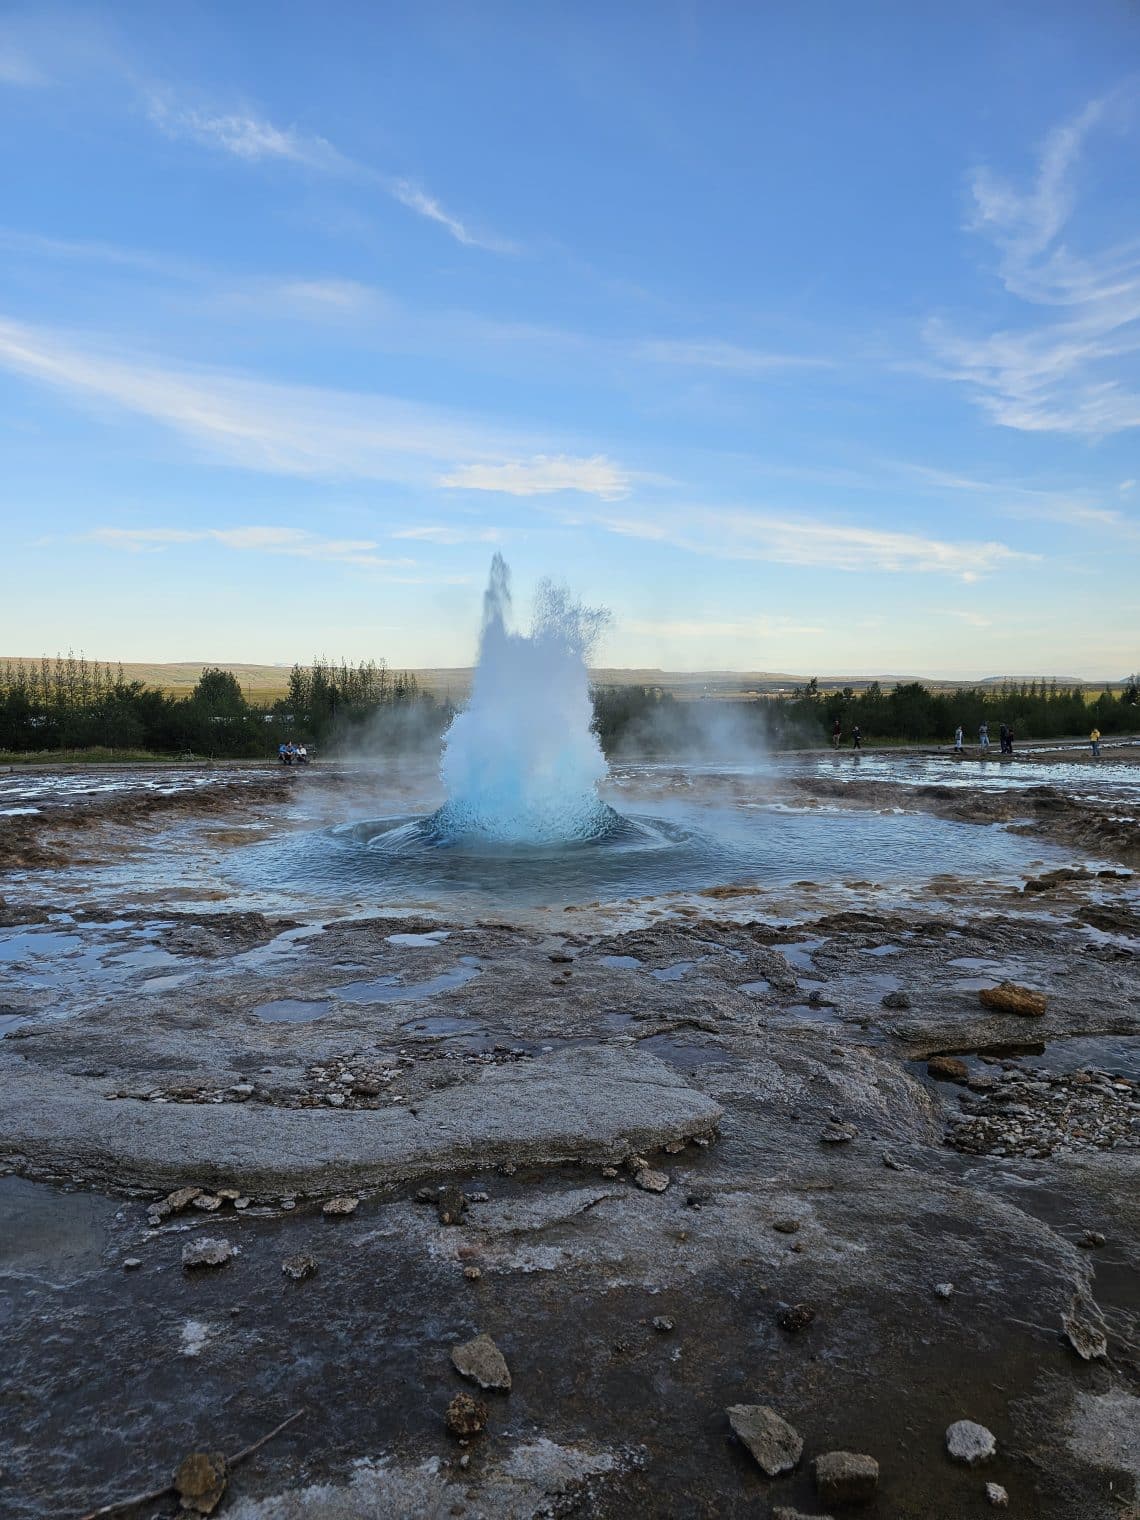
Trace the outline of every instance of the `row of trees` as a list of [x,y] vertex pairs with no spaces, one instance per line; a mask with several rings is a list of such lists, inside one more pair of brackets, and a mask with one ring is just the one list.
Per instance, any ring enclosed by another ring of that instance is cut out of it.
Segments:
[[1140,731],[1140,677],[1133,676],[1119,693],[1101,692],[1092,702],[1080,687],[1061,687],[1055,682],[1024,682],[939,692],[919,682],[903,682],[886,691],[875,681],[859,694],[852,687],[823,693],[815,677],[790,696],[741,700],[679,700],[660,688],[637,686],[601,688],[594,693],[595,725],[607,757],[746,753],[759,747],[780,748],[810,747],[828,741],[837,719],[847,741],[857,724],[865,742],[949,743],[959,723],[969,743],[975,742],[981,722],[987,722],[995,745],[1002,722],[1026,738],[1044,739],[1086,735],[1094,725],[1106,734]]
[[[281,742],[292,739],[320,749],[372,754],[436,746],[455,710],[421,691],[414,675],[391,673],[382,661],[335,665],[323,659],[291,669],[286,696],[268,705],[249,702],[231,671],[205,668],[189,696],[178,696],[125,678],[122,669],[68,658],[0,666],[0,749],[19,752],[77,750],[93,747],[223,757],[270,756]],[[1119,693],[1102,692],[1090,703],[1083,689],[1038,681],[937,692],[919,682],[822,692],[815,677],[788,697],[736,701],[680,700],[656,687],[602,687],[594,690],[594,726],[607,756],[745,753],[760,747],[790,748],[825,743],[837,719],[845,736],[858,724],[866,741],[948,742],[959,723],[971,743],[985,720],[994,739],[1002,722],[1024,737],[1045,738],[1087,734],[1094,723],[1105,735],[1140,729],[1140,678],[1134,676]]]
[[253,758],[270,755],[288,738],[321,748],[365,745],[382,751],[442,733],[452,713],[419,689],[414,675],[393,675],[384,665],[371,661],[356,666],[316,660],[308,667],[295,666],[290,674],[288,696],[266,706],[248,701],[232,671],[207,667],[188,696],[179,696],[125,678],[121,667],[98,664],[70,655],[63,659],[0,666],[0,750],[19,752],[75,750],[97,747],[158,753]]
[[887,692],[875,681],[857,695],[852,687],[822,694],[815,679],[795,691],[791,699],[773,703],[772,730],[777,741],[804,735],[829,735],[837,719],[846,735],[858,724],[865,739],[919,742],[948,742],[960,724],[968,741],[976,741],[979,726],[986,721],[995,740],[1003,722],[1025,737],[1044,739],[1087,734],[1095,724],[1106,734],[1136,730],[1140,725],[1140,677],[1133,676],[1117,695],[1104,690],[1091,702],[1080,686],[1063,687],[1055,681],[1037,681],[936,691],[919,682],[900,683]]

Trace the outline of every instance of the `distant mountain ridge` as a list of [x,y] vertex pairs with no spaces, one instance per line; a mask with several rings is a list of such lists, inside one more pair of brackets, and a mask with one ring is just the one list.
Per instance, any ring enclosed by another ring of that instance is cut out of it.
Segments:
[[[590,671],[591,681],[602,686],[639,685],[660,688],[684,699],[706,695],[724,698],[760,694],[771,695],[807,684],[811,675],[787,672],[715,669],[685,672],[667,671],[660,668],[597,667]],[[138,680],[172,694],[189,694],[204,669],[216,666],[233,673],[249,700],[269,702],[286,693],[291,665],[221,661],[139,662],[89,659],[88,663],[121,667],[126,680]],[[1093,679],[1070,675],[990,676],[976,679],[940,677],[920,674],[815,675],[820,689],[830,691],[848,686],[860,691],[873,681],[887,688],[914,680],[941,689],[1055,681],[1061,687],[1111,688],[1125,685],[1128,678]],[[457,703],[465,699],[470,685],[471,667],[407,667],[391,664],[389,668],[414,674],[423,690]],[[40,656],[0,656],[0,664],[40,666]]]

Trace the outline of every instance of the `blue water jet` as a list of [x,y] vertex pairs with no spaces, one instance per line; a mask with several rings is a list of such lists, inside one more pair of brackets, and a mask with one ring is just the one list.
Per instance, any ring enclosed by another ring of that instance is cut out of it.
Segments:
[[544,580],[538,589],[530,634],[511,631],[510,571],[501,555],[495,554],[486,588],[478,656],[469,700],[445,735],[440,773],[449,799],[426,823],[437,843],[483,842],[515,846],[592,840],[610,835],[621,820],[598,796],[597,789],[608,770],[593,724],[586,660],[609,615],[572,601],[567,590]]

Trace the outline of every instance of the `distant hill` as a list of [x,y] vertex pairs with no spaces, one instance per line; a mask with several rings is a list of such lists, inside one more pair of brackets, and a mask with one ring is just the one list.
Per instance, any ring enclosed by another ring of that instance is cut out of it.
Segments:
[[[690,672],[671,672],[656,668],[625,668],[601,667],[591,670],[591,680],[602,686],[638,685],[659,688],[682,700],[703,697],[722,699],[775,695],[806,684],[810,676],[786,672],[713,670]],[[199,662],[147,663],[123,661],[123,675],[175,695],[188,695],[206,667],[214,663],[234,674],[249,701],[269,703],[287,692],[291,666],[233,662]],[[818,687],[827,692],[850,686],[859,692],[875,679],[887,690],[902,682],[920,680],[937,690],[953,690],[961,687],[1055,680],[1059,686],[1079,685],[1094,690],[1123,686],[1125,682],[1087,681],[1075,676],[991,676],[978,681],[952,680],[922,676],[863,673],[859,675],[817,675]],[[470,688],[471,667],[439,667],[412,669],[422,690],[458,705],[466,699]],[[39,665],[40,657],[0,656],[0,665]],[[88,663],[109,663],[114,669],[120,662],[92,660]]]

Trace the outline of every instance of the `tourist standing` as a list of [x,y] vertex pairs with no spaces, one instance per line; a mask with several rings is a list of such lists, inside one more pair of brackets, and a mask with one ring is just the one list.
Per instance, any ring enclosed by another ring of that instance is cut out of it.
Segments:
[[857,750],[861,749],[861,729],[859,725],[855,724],[852,732],[853,744],[853,748]]
[[841,740],[841,722],[839,718],[836,718],[833,726],[832,735],[832,740],[833,748],[839,749]]
[[980,726],[979,731],[979,746],[984,753],[989,748],[988,721],[983,721]]
[[961,754],[963,751],[963,730],[960,724],[956,727],[954,740],[955,752]]
[[999,735],[1000,741],[1000,748],[1003,755],[1007,753],[1009,748],[1009,727],[1003,722],[1000,727],[1000,731]]
[[1092,756],[1098,758],[1100,754],[1100,742],[1101,736],[1099,728],[1094,725],[1090,735],[1090,740]]
[[1014,730],[1011,724],[1007,731],[1006,745],[1008,754],[1012,756],[1014,752]]

